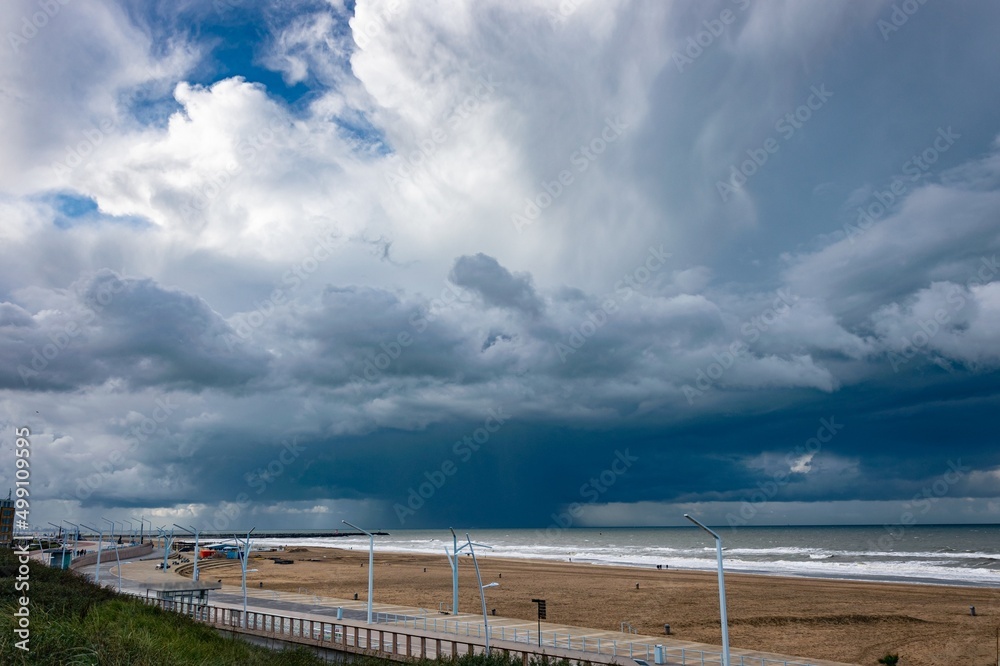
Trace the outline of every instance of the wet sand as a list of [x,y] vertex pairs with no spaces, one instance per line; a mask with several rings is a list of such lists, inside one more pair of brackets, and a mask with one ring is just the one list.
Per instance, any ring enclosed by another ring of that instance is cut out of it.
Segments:
[[[738,574],[726,574],[731,645],[738,647],[852,663],[875,665],[887,653],[898,653],[900,666],[997,666],[997,632],[1000,625],[1000,589],[864,582]],[[486,556],[479,559],[484,583],[496,581],[501,585],[487,591],[487,606],[501,616],[533,620],[537,614],[531,598],[547,599],[548,621],[616,631],[627,620],[641,635],[664,635],[664,624],[669,622],[674,638],[716,644],[721,643],[717,580],[715,573],[631,568],[543,561],[501,559]],[[253,555],[247,587],[305,593],[349,599],[356,593],[364,601],[367,591],[367,551],[311,548]],[[434,609],[451,606],[451,570],[445,556],[379,554],[375,551],[375,601]],[[477,612],[481,609],[471,557],[460,561],[460,611]],[[239,563],[234,561],[206,575],[240,585]],[[264,557],[279,556],[296,561],[290,565],[278,565]],[[969,606],[976,606],[977,617],[971,617]]]

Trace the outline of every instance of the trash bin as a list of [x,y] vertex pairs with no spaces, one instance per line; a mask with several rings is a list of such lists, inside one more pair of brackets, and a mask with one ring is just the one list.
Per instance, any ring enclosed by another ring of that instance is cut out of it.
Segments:
[[341,607],[337,607],[336,617],[339,621],[343,619],[343,608]]
[[654,646],[654,660],[655,664],[665,664],[664,649],[663,645],[658,644]]

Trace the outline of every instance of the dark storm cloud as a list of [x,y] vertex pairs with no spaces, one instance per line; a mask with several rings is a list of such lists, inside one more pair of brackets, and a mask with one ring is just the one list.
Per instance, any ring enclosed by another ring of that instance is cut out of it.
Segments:
[[505,268],[494,258],[478,252],[475,256],[462,256],[456,260],[449,277],[455,284],[469,289],[477,293],[488,306],[518,310],[527,314],[536,315],[545,307],[535,292],[530,275],[523,273],[513,274]]
[[[781,501],[880,500],[911,497],[949,468],[936,426],[962,416],[947,432],[964,443],[963,467],[987,471],[1000,463],[987,439],[975,434],[991,403],[963,407],[962,396],[983,396],[985,378],[952,373],[946,383],[955,399],[935,404],[946,384],[926,378],[929,358],[917,357],[896,373],[881,356],[859,348],[842,359],[810,360],[857,343],[813,301],[786,293],[679,295],[667,284],[609,295],[558,292],[528,319],[471,295],[475,281],[466,274],[437,297],[361,286],[326,286],[314,300],[277,306],[251,336],[241,336],[196,296],[103,271],[57,297],[90,317],[50,366],[68,389],[114,377],[161,392],[204,390],[205,410],[225,409],[233,423],[199,422],[192,406],[145,439],[118,481],[128,483],[142,472],[160,479],[146,494],[179,502],[230,502],[245,493],[260,503],[375,500],[389,507],[401,504],[450,461],[457,471],[404,522],[406,527],[437,524],[455,516],[474,521],[482,509],[463,508],[462,497],[481,492],[505,512],[499,524],[547,524],[564,503],[576,501],[619,450],[639,459],[618,484],[599,493],[601,502],[741,502],[778,477]],[[12,303],[0,309],[6,342],[37,343],[52,338],[53,322]],[[813,373],[827,366],[864,373],[881,388],[843,387],[816,406]],[[516,277],[489,260],[517,314],[518,294],[541,304],[527,274]],[[86,497],[87,506],[113,506],[123,490],[118,482],[108,482]],[[470,439],[493,409],[505,415],[505,423],[480,444]],[[991,477],[983,476],[948,487],[978,497],[990,493]],[[220,403],[212,393],[240,385],[246,405]],[[697,400],[686,400],[684,385],[697,385],[698,372],[714,377]],[[747,346],[741,357],[726,357],[734,341]],[[534,487],[530,503],[515,488]],[[824,423],[835,423],[833,437],[822,434]],[[727,404],[740,412],[719,420]],[[913,411],[902,423],[895,413]]]
[[204,301],[183,292],[162,288],[152,280],[123,277],[107,269],[77,282],[74,288],[59,294],[58,307],[30,314],[23,308],[8,303],[4,309],[6,326],[0,326],[2,354],[9,361],[3,365],[2,381],[6,387],[33,390],[73,390],[115,379],[125,380],[132,387],[156,386],[163,389],[199,390],[208,387],[235,387],[265,374],[268,358],[265,353],[249,353],[235,343],[234,331]]
[[453,326],[455,311],[471,299],[470,293],[452,288],[447,292],[448,302],[369,287],[347,286],[327,286],[317,303],[296,313],[283,308],[270,326],[272,335],[287,331],[291,345],[283,356],[282,365],[292,382],[305,381],[337,386],[353,383],[355,391],[396,378],[414,377],[457,379],[466,361],[465,372],[476,374],[476,358],[468,358],[470,344],[460,327]]

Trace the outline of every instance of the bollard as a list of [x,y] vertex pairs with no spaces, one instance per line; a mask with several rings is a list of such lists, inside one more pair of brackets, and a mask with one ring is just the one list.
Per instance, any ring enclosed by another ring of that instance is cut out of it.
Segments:
[[665,635],[670,635],[671,631],[670,626],[669,624],[664,624],[664,627]]

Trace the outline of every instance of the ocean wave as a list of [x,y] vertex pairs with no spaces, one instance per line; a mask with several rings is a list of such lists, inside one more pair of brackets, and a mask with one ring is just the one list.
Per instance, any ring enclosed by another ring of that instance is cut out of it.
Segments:
[[[792,531],[777,536],[793,543],[784,543],[770,535],[765,542],[749,530],[732,537],[724,537],[724,543],[736,544],[724,550],[726,571],[798,576],[888,580],[916,580],[963,584],[997,584],[1000,577],[1000,553],[988,551],[996,541],[995,537],[964,542],[979,548],[952,548],[939,541],[933,545],[924,539],[922,550],[905,551],[903,541],[892,544],[900,549],[895,551],[849,548],[865,542],[876,530],[861,530],[848,534],[837,532],[821,534],[817,545],[803,545],[803,533]],[[476,537],[493,546],[492,550],[476,550],[483,557],[549,560],[650,568],[660,565],[675,569],[715,570],[715,544],[674,532],[601,533],[595,530],[566,530],[550,536],[537,530],[503,531],[481,530]],[[376,538],[377,552],[439,555],[452,546],[451,537],[440,538],[428,531],[421,534],[399,533]],[[313,546],[367,550],[369,540],[364,537],[341,537],[337,538],[261,539],[254,542],[263,545]]]

